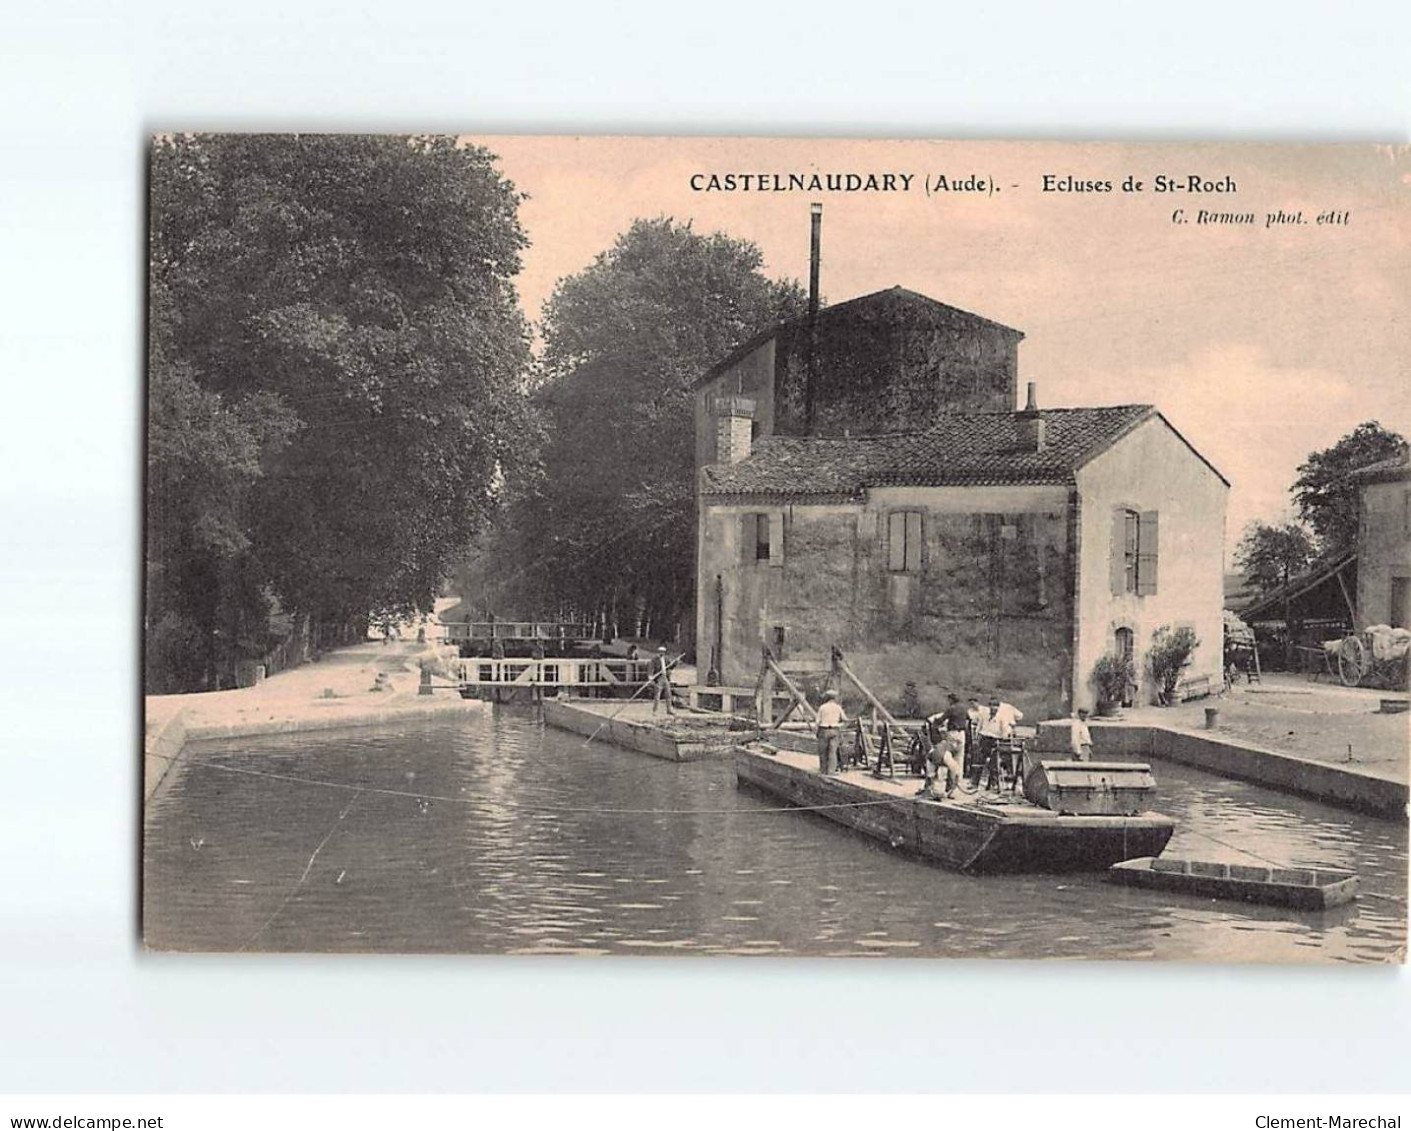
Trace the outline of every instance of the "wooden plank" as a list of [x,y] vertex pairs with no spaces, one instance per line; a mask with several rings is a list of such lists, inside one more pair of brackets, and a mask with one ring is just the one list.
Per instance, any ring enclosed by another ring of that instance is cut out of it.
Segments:
[[[776,676],[784,685],[794,700],[801,708],[808,722],[816,724],[817,714],[808,702],[806,698],[793,683],[770,655],[766,654],[766,663]],[[779,720],[781,724],[787,716],[787,711],[785,716]]]

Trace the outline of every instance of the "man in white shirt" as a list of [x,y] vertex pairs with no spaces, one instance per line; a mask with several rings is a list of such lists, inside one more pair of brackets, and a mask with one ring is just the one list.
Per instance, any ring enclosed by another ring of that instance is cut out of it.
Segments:
[[997,742],[1012,739],[1015,724],[1022,720],[1023,714],[1010,704],[1003,702],[994,694],[989,699],[989,717],[982,722],[980,730],[980,765],[988,770],[987,788],[1000,789],[1000,775]]
[[817,713],[816,730],[820,773],[827,775],[837,773],[842,732],[847,719],[836,692],[830,689],[823,693],[823,701]]

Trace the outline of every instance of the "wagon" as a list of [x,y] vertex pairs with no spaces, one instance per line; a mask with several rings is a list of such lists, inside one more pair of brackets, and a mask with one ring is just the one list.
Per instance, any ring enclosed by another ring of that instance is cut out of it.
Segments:
[[1408,651],[1411,647],[1411,632],[1378,625],[1323,644],[1323,660],[1330,675],[1335,670],[1342,684],[1349,687],[1362,685],[1404,683]]

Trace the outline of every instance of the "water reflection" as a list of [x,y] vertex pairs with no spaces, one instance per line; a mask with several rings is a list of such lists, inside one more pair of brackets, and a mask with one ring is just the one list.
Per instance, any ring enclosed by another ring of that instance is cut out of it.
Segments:
[[1344,812],[1170,764],[1158,764],[1159,807],[1180,822],[1167,853],[1206,859],[1347,868],[1360,873],[1363,895],[1355,904],[1322,914],[1293,913],[1106,885],[1099,876],[962,876],[902,857],[812,814],[771,812],[773,801],[737,787],[728,763],[669,764],[544,728],[533,716],[502,711],[472,720],[415,724],[403,729],[273,738],[195,748],[147,809],[146,940],[154,947],[190,950],[422,951],[614,954],[821,954],[1297,961],[1390,961],[1405,949],[1407,826]]

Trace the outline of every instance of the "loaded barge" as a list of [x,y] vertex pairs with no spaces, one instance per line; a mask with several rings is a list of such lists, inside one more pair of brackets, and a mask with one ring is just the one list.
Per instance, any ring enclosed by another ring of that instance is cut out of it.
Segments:
[[1159,855],[1173,834],[1176,822],[1170,817],[1143,808],[1151,789],[1110,788],[1112,782],[1140,773],[1150,782],[1149,769],[1133,762],[1104,773],[1107,764],[1042,763],[1051,780],[1062,779],[1064,767],[1085,766],[1097,788],[1083,788],[1071,808],[1102,808],[1082,801],[1128,794],[1118,805],[1138,812],[1069,812],[1057,793],[1049,792],[1050,809],[1031,802],[1016,793],[958,793],[953,800],[937,801],[916,798],[916,777],[879,777],[868,769],[851,769],[832,775],[819,774],[817,755],[756,742],[734,748],[736,782],[817,814],[909,854],[964,872],[1039,872],[1100,871],[1126,859]]

